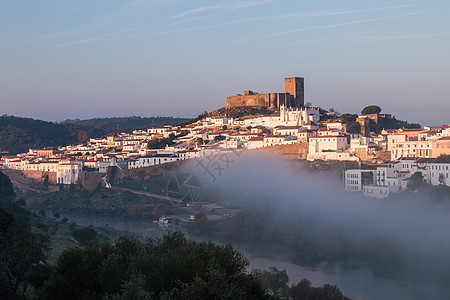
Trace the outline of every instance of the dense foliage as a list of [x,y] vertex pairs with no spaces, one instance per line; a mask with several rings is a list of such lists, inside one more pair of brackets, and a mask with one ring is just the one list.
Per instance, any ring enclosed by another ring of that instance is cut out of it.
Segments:
[[358,116],[359,115],[355,114],[346,113],[341,115],[341,121],[342,123],[355,122],[358,117]]
[[225,115],[232,118],[238,118],[246,116],[250,116],[261,115],[269,114],[271,111],[265,107],[255,106],[238,106],[240,107],[221,108],[217,110],[210,113],[209,115],[212,116],[221,116]]
[[43,236],[37,233],[31,231],[29,226],[15,219],[11,213],[7,212],[4,208],[0,207],[0,299],[16,299],[25,297],[28,291],[28,288],[32,286],[37,287],[41,285],[46,273],[48,273],[48,269],[45,264],[46,258],[45,251],[49,241]]
[[4,174],[0,171],[0,204],[6,205],[13,201],[15,197],[15,192],[13,186],[9,177]]
[[39,299],[223,299],[265,299],[265,293],[255,275],[245,273],[248,262],[244,256],[233,250],[232,246],[220,246],[210,242],[199,243],[185,238],[181,232],[167,234],[162,239],[151,239],[143,242],[132,236],[123,236],[115,244],[105,243],[101,245],[90,244],[85,248],[73,248],[65,250],[60,257],[55,268],[55,272],[45,284],[40,293]]
[[[22,201],[15,202],[15,193],[11,182],[7,176],[0,172],[0,197],[1,201],[0,210],[0,299],[15,299],[26,298],[31,287],[39,287],[42,283],[48,273],[49,268],[45,265],[46,257],[46,250],[48,246],[48,239],[40,234],[33,232],[27,224],[18,220],[18,216],[21,220],[26,220],[28,216],[26,211],[20,206],[25,203]],[[9,212],[3,207],[7,207],[11,212]]]
[[169,125],[184,122],[188,119],[184,118],[162,117],[146,117],[132,116],[130,117],[120,117],[102,118],[98,118],[82,120],[78,119],[66,120],[62,123],[68,124],[83,125],[81,126],[95,127],[104,131],[104,134],[108,134],[117,130],[117,127],[121,131],[128,131],[133,129],[142,128],[148,128],[154,126]]
[[31,119],[4,115],[0,117],[0,150],[12,153],[26,152],[30,148],[40,148],[54,146],[59,146],[62,144],[69,144],[87,141],[91,137],[99,136],[103,134],[102,130],[84,126],[72,124],[62,124]]
[[382,109],[379,106],[375,105],[370,105],[363,108],[363,110],[361,112],[362,115],[374,114],[378,114],[380,113]]
[[328,284],[326,284],[321,287],[312,287],[310,281],[304,279],[295,285],[291,286],[289,292],[291,299],[296,300],[349,300],[351,299],[343,295],[343,294],[337,286]]

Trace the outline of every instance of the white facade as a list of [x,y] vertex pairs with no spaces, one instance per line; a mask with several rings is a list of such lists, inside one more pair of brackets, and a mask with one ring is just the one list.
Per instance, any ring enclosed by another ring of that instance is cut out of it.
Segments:
[[307,160],[314,160],[318,159],[327,160],[345,160],[358,161],[359,159],[355,157],[349,152],[344,150],[348,149],[347,136],[315,136],[309,138],[309,149],[308,153]]
[[367,185],[373,183],[374,179],[376,175],[374,170],[352,169],[344,171],[344,186],[346,191],[352,191],[350,192],[358,191],[362,191],[363,186],[364,182]]
[[390,192],[388,187],[384,186],[380,186],[371,185],[367,186],[364,186],[363,189],[363,195],[367,197],[372,197],[382,199],[382,198],[386,198],[388,197]]
[[128,168],[131,169],[152,166],[182,160],[186,159],[187,158],[187,154],[183,153],[171,152],[170,153],[164,152],[159,152],[159,153],[152,156],[141,157],[133,161],[128,162]]

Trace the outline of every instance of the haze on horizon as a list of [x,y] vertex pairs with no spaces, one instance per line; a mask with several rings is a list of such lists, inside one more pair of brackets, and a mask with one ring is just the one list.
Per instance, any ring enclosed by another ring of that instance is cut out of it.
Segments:
[[375,103],[398,118],[427,125],[448,124],[450,86],[448,82],[450,38],[450,2],[442,0],[345,1],[233,0],[212,1],[150,0],[44,1],[1,1],[0,6],[0,113],[57,121],[69,118],[86,118],[112,116],[175,116],[190,117],[225,106],[225,97],[250,89],[259,92],[283,92],[283,77],[305,76],[305,101],[327,109],[332,107],[341,112],[359,113],[364,106]]

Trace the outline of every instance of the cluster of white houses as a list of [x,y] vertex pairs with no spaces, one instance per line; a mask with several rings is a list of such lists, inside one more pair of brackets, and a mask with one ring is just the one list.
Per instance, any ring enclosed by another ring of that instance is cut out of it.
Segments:
[[398,159],[384,166],[378,166],[375,170],[361,169],[353,169],[344,171],[344,184],[345,190],[352,192],[361,192],[366,196],[378,198],[384,198],[388,197],[390,193],[397,193],[407,188],[409,181],[414,174],[420,173],[423,181],[434,186],[439,185],[443,185],[450,186],[450,156],[441,156],[437,158],[419,158],[407,157]]
[[[164,126],[124,133],[113,134],[105,138],[92,139],[87,143],[56,148],[30,149],[29,152],[11,156],[5,156],[0,159],[0,168],[34,171],[52,172],[56,173],[56,184],[76,184],[80,172],[106,172],[110,166],[116,166],[123,169],[131,169],[152,166],[176,161],[202,157],[239,149],[255,149],[280,145],[306,143],[308,150],[307,160],[338,160],[353,161],[366,160],[381,150],[389,151],[394,161],[403,157],[416,157],[433,158],[450,154],[450,125],[441,126],[437,128],[385,130],[378,135],[346,132],[346,125],[336,121],[321,121],[321,109],[312,107],[288,108],[281,106],[277,115],[234,119],[226,116],[216,117],[208,117],[186,126]],[[349,183],[349,190],[362,190],[362,185]]]

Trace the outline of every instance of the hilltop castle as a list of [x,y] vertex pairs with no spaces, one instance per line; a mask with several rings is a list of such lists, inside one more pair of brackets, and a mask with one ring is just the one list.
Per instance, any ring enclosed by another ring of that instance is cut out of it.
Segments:
[[285,93],[273,93],[259,94],[252,91],[245,91],[243,95],[239,95],[227,97],[227,108],[239,106],[263,106],[269,108],[279,108],[283,105],[286,107],[304,107],[304,77],[292,77],[290,78],[285,78]]

